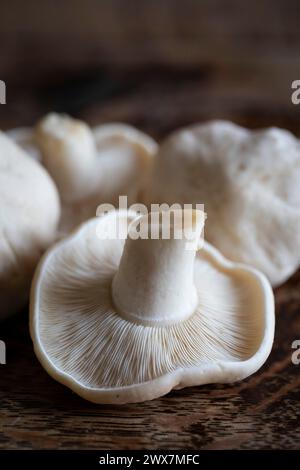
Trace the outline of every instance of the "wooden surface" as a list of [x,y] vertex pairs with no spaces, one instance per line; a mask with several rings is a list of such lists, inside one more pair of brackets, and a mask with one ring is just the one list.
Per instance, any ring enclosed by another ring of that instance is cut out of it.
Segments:
[[[299,53],[300,39],[298,1],[257,1],[257,9],[243,11],[245,3],[231,1],[220,11],[215,1],[205,1],[201,12],[197,1],[180,2],[190,8],[171,8],[172,1],[165,2],[169,8],[157,9],[157,2],[140,0],[144,8],[131,6],[128,11],[120,10],[120,1],[102,2],[103,15],[90,15],[90,9],[85,10],[82,23],[78,20],[80,0],[75,1],[75,14],[68,16],[64,0],[58,20],[54,22],[53,2],[45,1],[39,20],[32,14],[34,1],[22,2],[14,0],[1,3],[2,11],[0,37],[0,72],[7,83],[7,105],[0,106],[0,128],[33,124],[43,114],[51,110],[66,111],[87,120],[92,124],[110,121],[123,121],[134,125],[160,139],[179,126],[214,118],[225,118],[253,128],[275,125],[285,127],[300,136],[300,106],[294,106],[290,100],[292,80],[300,79]],[[276,291],[276,339],[271,355],[264,367],[249,379],[234,385],[205,386],[173,392],[163,398],[148,403],[123,406],[98,406],[87,403],[53,380],[44,372],[34,355],[28,331],[27,309],[0,326],[0,338],[7,344],[7,364],[0,367],[0,448],[37,449],[48,448],[73,449],[165,449],[300,448],[300,366],[291,364],[292,342],[300,337],[300,272]],[[99,8],[93,0],[87,0],[86,4]]]

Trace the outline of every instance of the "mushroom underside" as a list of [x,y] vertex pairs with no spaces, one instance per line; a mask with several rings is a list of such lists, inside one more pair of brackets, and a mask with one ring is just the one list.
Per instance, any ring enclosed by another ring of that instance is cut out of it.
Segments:
[[[95,216],[99,205],[108,203],[117,206],[119,202],[119,196],[125,195],[128,199],[126,204],[130,205],[142,200],[145,183],[153,163],[153,158],[157,150],[157,144],[151,137],[128,125],[120,123],[110,123],[97,126],[90,131],[95,141],[96,157],[94,161],[93,170],[85,185],[86,194],[76,200],[66,201],[62,196],[62,212],[58,230],[58,238],[67,234],[84,221]],[[7,132],[10,138],[28,153],[34,159],[42,162],[57,184],[56,175],[51,173],[43,158],[40,146],[34,128],[14,128]],[[60,166],[58,173],[60,178],[63,172]]]
[[[264,303],[254,275],[245,269],[233,269],[220,263],[208,246],[198,251],[195,264],[194,277],[199,300],[197,309],[187,320],[167,326],[145,326],[123,319],[112,304],[111,283],[120,261],[124,240],[99,240],[96,235],[98,220],[94,219],[85,225],[66,242],[61,242],[45,259],[40,269],[34,312],[35,332],[44,355],[58,373],[67,374],[78,385],[99,390],[130,386],[145,383],[179,370],[224,362],[242,362],[253,356],[261,345],[264,331]],[[124,218],[121,223],[126,223]]]

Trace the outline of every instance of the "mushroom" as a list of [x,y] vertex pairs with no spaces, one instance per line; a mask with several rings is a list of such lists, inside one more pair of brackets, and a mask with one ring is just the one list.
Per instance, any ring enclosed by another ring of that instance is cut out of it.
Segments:
[[36,162],[27,156],[24,151],[20,148],[2,132],[0,132],[0,320],[14,313],[24,304],[28,296],[31,278],[36,264],[42,253],[55,239],[60,212],[59,197],[55,186],[47,172]]
[[145,134],[130,126],[118,123],[101,125],[92,129],[85,123],[65,115],[51,113],[42,119],[38,124],[35,132],[24,129],[10,131],[12,136],[37,159],[37,153],[57,185],[62,201],[62,214],[60,226],[60,234],[67,233],[83,221],[96,215],[97,206],[103,203],[118,204],[118,198],[122,195],[127,196],[129,205],[139,201],[153,162],[153,157],[157,150],[157,145],[154,140]]
[[275,128],[251,131],[225,121],[213,121],[200,125],[195,125],[176,132],[164,141],[158,153],[147,195],[148,203],[186,204],[204,203],[208,216],[208,222],[206,228],[206,239],[231,260],[253,265],[266,274],[273,286],[277,286],[289,278],[300,265],[300,143],[289,131]]
[[[39,265],[33,282],[30,311],[30,329],[36,355],[47,372],[55,379],[70,388],[80,396],[94,403],[122,403],[146,401],[162,396],[172,389],[204,384],[240,380],[257,371],[267,358],[271,349],[274,335],[274,301],[271,287],[265,276],[252,268],[228,261],[214,248],[206,243],[197,251],[198,239],[204,223],[203,211],[181,211],[181,220],[187,218],[184,229],[170,216],[170,239],[160,236],[165,225],[153,218],[157,213],[141,216],[125,211],[115,211],[86,222],[76,231],[50,249]],[[141,232],[159,235],[136,237],[137,227],[149,221],[148,229]],[[119,236],[114,235],[117,226]]]
[[41,161],[41,155],[36,143],[33,129],[29,127],[21,127],[6,131],[6,133],[10,139],[11,139],[19,146],[29,155],[37,161]]

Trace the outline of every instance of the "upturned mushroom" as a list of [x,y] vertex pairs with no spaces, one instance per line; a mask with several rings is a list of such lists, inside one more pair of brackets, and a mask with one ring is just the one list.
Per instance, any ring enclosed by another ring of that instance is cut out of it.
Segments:
[[286,281],[300,266],[300,143],[292,134],[285,130],[274,128],[254,131],[250,131],[226,121],[213,121],[200,125],[195,125],[176,132],[164,141],[158,153],[148,193],[148,202],[173,204],[204,203],[208,214],[208,222],[206,228],[206,239],[215,246],[227,257],[232,260],[252,265],[266,274],[274,287]]
[[36,264],[42,253],[55,239],[60,212],[59,197],[55,186],[48,174],[40,165],[30,158],[12,141],[2,132],[0,132],[0,320],[16,312],[25,302],[28,296],[31,279]]
[[62,214],[60,226],[61,235],[67,233],[83,221],[96,215],[97,206],[103,203],[117,205],[119,196],[123,195],[128,197],[128,205],[139,201],[153,162],[153,158],[158,146],[152,138],[132,127],[124,124],[108,124],[98,126],[92,129],[82,121],[77,120],[65,115],[51,113],[42,119],[36,127],[35,132],[27,128],[23,129],[10,131],[10,135],[21,145],[36,158],[40,159],[54,180],[59,190],[62,203]]
[[[206,243],[198,250],[198,238],[204,223],[204,212],[183,211],[180,215],[184,225],[173,222],[170,216],[170,238],[162,238],[161,222],[152,222],[152,215],[141,217],[124,211],[110,213],[85,223],[74,233],[50,249],[41,262],[36,272],[31,295],[30,329],[36,355],[47,372],[54,378],[87,400],[97,403],[122,403],[146,401],[162,396],[172,389],[217,382],[224,383],[242,379],[257,371],[267,358],[271,349],[274,335],[274,301],[271,287],[265,276],[254,269],[227,261],[216,249]],[[136,227],[145,221],[150,223],[142,237],[136,236]],[[119,234],[128,232],[127,238],[112,236],[117,226]]]

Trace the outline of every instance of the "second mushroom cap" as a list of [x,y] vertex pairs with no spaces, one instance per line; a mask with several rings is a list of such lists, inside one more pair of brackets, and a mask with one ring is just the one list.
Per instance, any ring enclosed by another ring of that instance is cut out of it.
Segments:
[[275,128],[251,131],[226,121],[214,121],[192,126],[173,133],[160,147],[154,167],[153,176],[149,185],[148,202],[155,203],[204,204],[208,215],[205,237],[227,257],[235,261],[252,265],[266,274],[273,286],[279,285],[295,272],[300,264],[300,143],[290,132]]

